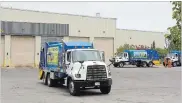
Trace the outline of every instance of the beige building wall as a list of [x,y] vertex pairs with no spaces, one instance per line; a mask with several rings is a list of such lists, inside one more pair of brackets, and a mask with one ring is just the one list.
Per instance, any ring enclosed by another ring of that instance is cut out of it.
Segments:
[[[1,14],[2,14],[0,19],[4,21],[9,21],[26,22],[45,23],[54,23],[69,24],[69,36],[72,36],[69,38],[70,37],[65,37],[65,40],[68,41],[75,41],[80,40],[93,42],[95,37],[104,37],[106,40],[107,41],[107,37],[115,39],[115,38],[116,32],[116,19],[114,18],[108,18],[85,16],[78,15],[62,14],[54,13],[42,12],[26,10],[22,10],[6,8],[2,8],[1,10]],[[101,40],[102,42],[97,42],[95,46],[97,47],[101,47],[99,46],[102,45],[103,40]],[[108,42],[113,44],[108,44],[113,46],[109,48],[116,48],[115,46],[115,40],[114,41],[114,42]],[[116,52],[116,49],[109,49],[114,51],[110,52],[109,50],[109,56],[113,55],[112,53]],[[106,53],[108,49],[104,49],[104,50]],[[103,51],[103,48],[96,48],[98,49],[102,49]],[[80,37],[82,38],[77,38]]]
[[132,30],[118,29],[117,28],[116,32],[116,48],[117,48],[121,45],[125,44],[125,43],[129,44],[140,45],[146,45],[150,47],[151,47],[151,45],[153,42],[154,40],[156,44],[156,47],[164,48],[165,42],[165,40],[164,33],[160,32],[143,31]]
[[69,24],[69,28],[70,30],[69,32],[70,36],[80,36],[91,37],[89,36],[98,37],[113,37],[115,36],[116,26],[116,19],[114,18],[109,18],[93,17],[76,15],[62,14],[55,13],[41,12],[31,11],[26,10],[22,10],[6,8],[2,8],[1,11],[1,17],[0,19],[6,21],[11,21],[26,22],[45,23],[54,23]]
[[4,56],[5,44],[4,36],[1,36],[1,48],[0,53],[1,51],[0,55],[1,53],[0,57],[1,61],[0,59],[1,63],[1,66],[0,67],[3,67],[4,63]]
[[40,57],[41,43],[41,36],[36,36],[35,39],[35,58],[34,56],[35,65],[34,66],[38,68],[39,67]]
[[89,39],[89,37],[69,37],[69,41],[77,41],[90,42]]
[[7,67],[11,66],[11,35],[5,35],[4,40],[5,44],[5,48],[3,49],[5,50],[4,53],[4,66]]

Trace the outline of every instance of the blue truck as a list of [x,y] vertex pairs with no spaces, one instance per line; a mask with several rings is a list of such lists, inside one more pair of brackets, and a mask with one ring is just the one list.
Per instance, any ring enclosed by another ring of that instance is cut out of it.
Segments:
[[95,50],[93,44],[88,42],[66,42],[62,41],[60,42],[46,42],[44,46],[41,51],[39,69],[39,78],[41,81],[42,79],[44,84],[50,86],[48,87],[52,87],[59,83],[68,88],[70,94],[74,96],[79,95],[81,89],[84,90],[89,88],[94,89],[100,89],[101,93],[106,94],[110,93],[112,83],[111,72],[110,70],[104,61],[105,59],[104,52],[96,49]]
[[111,63],[115,66],[113,67],[123,67],[125,65],[136,65],[138,67],[153,67],[153,65],[155,65],[160,64],[159,59],[159,55],[157,51],[156,50],[148,49],[146,50],[124,50],[124,52],[122,52],[116,55],[114,58],[110,59]]
[[[167,59],[172,61],[172,65],[173,67],[180,66],[181,66],[181,51],[173,50],[171,51],[170,51],[164,59],[165,60],[167,60]],[[165,61],[163,63],[164,67],[165,65]],[[166,66],[168,65],[167,63]]]

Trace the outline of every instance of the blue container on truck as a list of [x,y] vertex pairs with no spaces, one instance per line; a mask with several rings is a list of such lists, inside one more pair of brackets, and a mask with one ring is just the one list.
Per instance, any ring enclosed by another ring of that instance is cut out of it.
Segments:
[[100,89],[100,90],[103,94],[107,94],[110,92],[112,83],[111,73],[110,68],[108,68],[104,61],[105,59],[104,52],[93,48],[93,43],[85,42],[65,42],[61,41],[63,42],[46,42],[44,46],[41,51],[39,69],[39,78],[41,81],[42,79],[44,84],[49,86],[50,87],[54,86],[58,83],[60,83],[68,88],[71,95],[79,95],[80,89],[89,88],[87,87],[94,89]]
[[112,61],[114,61],[113,64],[116,67],[123,67],[125,65],[136,65],[138,67],[152,67],[152,66],[157,64],[158,62],[159,64],[159,56],[157,51],[155,50],[148,49],[146,50],[124,50],[124,52],[118,54]]

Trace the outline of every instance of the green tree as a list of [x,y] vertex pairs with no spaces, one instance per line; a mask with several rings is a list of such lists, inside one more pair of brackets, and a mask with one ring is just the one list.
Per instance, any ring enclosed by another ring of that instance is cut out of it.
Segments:
[[151,49],[155,49],[156,48],[155,43],[155,41],[153,41],[153,43],[151,45]]
[[134,45],[124,44],[125,45],[121,45],[117,50],[117,53],[115,54],[117,54],[124,51],[125,50],[134,50],[135,49]]
[[167,55],[168,51],[167,49],[159,48],[154,49],[156,50],[161,57]]
[[176,20],[176,25],[173,26],[168,28],[168,29],[170,33],[171,34],[166,34],[165,36],[170,42],[169,48],[167,49],[172,50],[181,50],[181,15],[182,17],[181,12],[181,1],[172,1],[173,9],[172,7],[173,13],[172,18]]

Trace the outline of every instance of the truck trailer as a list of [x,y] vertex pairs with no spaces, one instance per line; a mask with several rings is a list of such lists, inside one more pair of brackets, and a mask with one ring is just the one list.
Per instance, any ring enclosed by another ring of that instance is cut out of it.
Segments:
[[42,48],[41,52],[39,70],[39,78],[41,81],[42,79],[44,84],[50,86],[48,87],[52,87],[59,83],[68,88],[70,94],[74,96],[78,95],[80,94],[80,90],[91,89],[100,89],[101,93],[106,94],[110,93],[112,82],[110,67],[108,67],[104,61],[105,60],[103,51],[100,51],[94,48],[93,44],[88,42],[66,42],[62,41],[60,42],[46,42],[44,47]]
[[[172,65],[173,67],[180,66],[181,66],[181,51],[178,51],[174,50],[170,52],[169,52],[165,58],[164,59],[163,65],[166,66],[169,64],[165,64],[165,62],[167,59],[172,61]],[[167,63],[167,62],[166,61],[166,63]]]
[[[124,50],[124,52],[122,52],[116,55],[114,58],[110,59],[110,61],[114,66],[115,67],[123,67],[125,65],[136,65],[138,67],[153,67],[153,65],[155,65],[160,64],[159,60],[159,56],[157,51],[155,50],[147,49],[149,50]],[[157,61],[159,62],[156,62]]]

